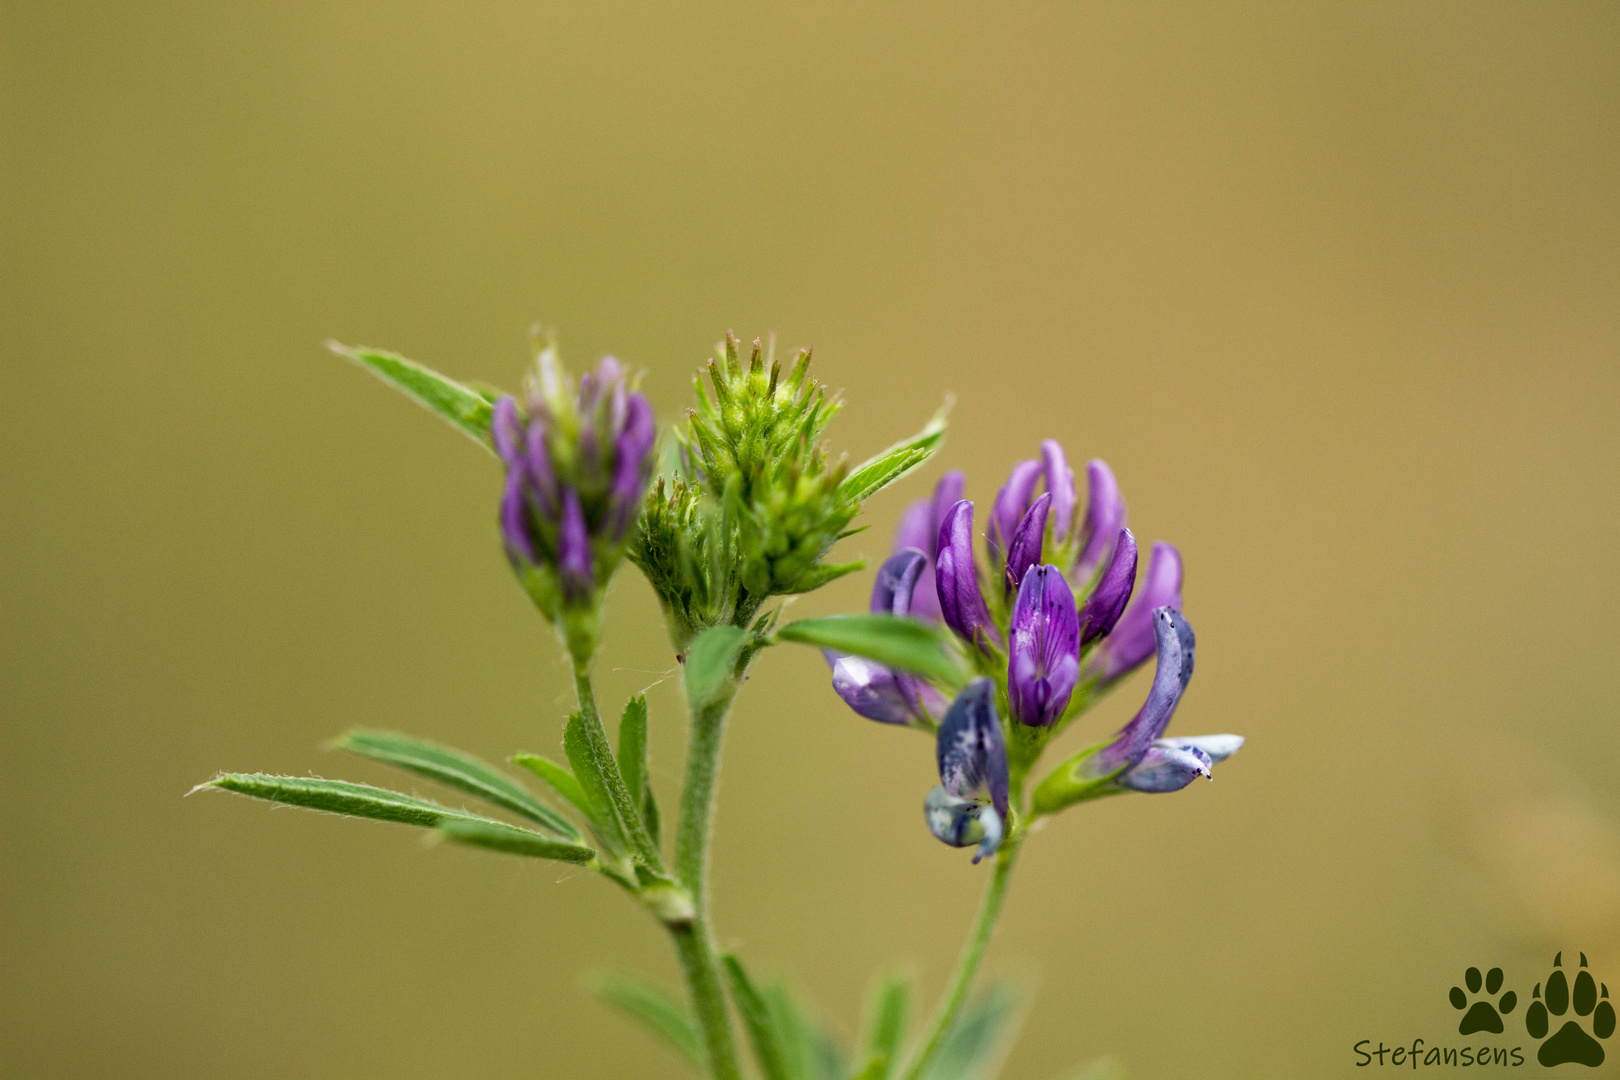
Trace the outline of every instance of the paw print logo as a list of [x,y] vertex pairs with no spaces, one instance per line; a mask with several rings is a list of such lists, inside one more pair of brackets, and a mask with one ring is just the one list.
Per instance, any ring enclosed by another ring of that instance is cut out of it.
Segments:
[[1587,957],[1580,953],[1580,970],[1575,978],[1572,990],[1562,969],[1560,952],[1553,961],[1555,970],[1547,979],[1544,999],[1541,984],[1537,985],[1525,1019],[1527,1031],[1532,1038],[1540,1040],[1548,1035],[1550,1017],[1562,1017],[1572,1006],[1578,1018],[1590,1017],[1591,1033],[1586,1033],[1579,1019],[1570,1019],[1539,1047],[1537,1058],[1541,1065],[1549,1067],[1567,1063],[1575,1063],[1597,1068],[1605,1059],[1605,1051],[1599,1041],[1612,1035],[1616,1026],[1616,1016],[1606,986],[1597,984],[1587,970]]
[[1518,1001],[1513,990],[1503,994],[1494,1007],[1489,1000],[1483,998],[1468,1005],[1469,996],[1479,994],[1482,986],[1489,997],[1495,997],[1503,982],[1503,971],[1499,968],[1492,968],[1483,978],[1477,966],[1466,970],[1464,981],[1467,987],[1467,993],[1460,987],[1454,986],[1450,991],[1450,1001],[1458,1011],[1468,1009],[1460,1021],[1459,1030],[1460,1035],[1469,1035],[1483,1031],[1500,1034],[1505,1030],[1501,1016],[1512,1012]]

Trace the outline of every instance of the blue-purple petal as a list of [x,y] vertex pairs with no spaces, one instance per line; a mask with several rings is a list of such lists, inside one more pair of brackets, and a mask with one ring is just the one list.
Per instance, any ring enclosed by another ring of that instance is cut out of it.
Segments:
[[987,546],[992,567],[998,570],[1004,565],[1007,547],[1018,524],[1029,507],[1035,486],[1042,473],[1042,463],[1036,460],[1026,460],[1014,465],[1007,481],[1000,489],[993,507],[987,531]]
[[914,718],[913,705],[897,681],[895,672],[883,665],[865,658],[828,652],[826,656],[832,667],[832,681],[835,691],[857,714],[877,722],[902,725],[911,723]]
[[1183,615],[1167,605],[1152,612],[1152,624],[1156,640],[1157,668],[1145,703],[1133,719],[1119,732],[1114,740],[1096,753],[1090,760],[1088,770],[1092,775],[1104,776],[1135,765],[1168,725],[1191,677],[1194,665],[1195,639],[1191,628]]
[[1076,500],[1073,472],[1067,462],[1063,449],[1056,440],[1044,440],[1041,447],[1047,491],[1052,496],[1051,509],[1054,542],[1061,544],[1066,540],[1072,527]]
[[892,554],[880,567],[875,577],[869,608],[873,613],[903,616],[910,614],[912,598],[918,579],[929,559],[921,550],[907,549]]
[[1084,530],[1085,542],[1075,567],[1075,579],[1084,585],[1102,564],[1119,532],[1126,525],[1126,508],[1115,478],[1109,466],[1100,459],[1094,459],[1087,464],[1088,484],[1088,504]]
[[1095,640],[1108,636],[1119,621],[1132,595],[1138,562],[1138,551],[1134,536],[1129,529],[1121,529],[1116,541],[1108,564],[1096,586],[1080,609],[1079,618],[1082,629],[1081,648]]
[[1009,774],[1004,740],[995,702],[995,685],[990,679],[981,677],[969,683],[947,709],[938,732],[936,749],[940,780],[946,791],[957,798],[971,799],[986,791],[1003,821],[1008,813]]
[[499,457],[509,469],[519,463],[523,442],[523,423],[515,399],[509,395],[504,395],[497,400],[492,410],[491,425],[492,441]]
[[1013,719],[1026,726],[1047,727],[1060,718],[1069,701],[1079,677],[1079,626],[1072,590],[1056,566],[1048,564],[1033,568],[1024,578],[1011,614],[1009,637],[1008,696]]
[[1184,749],[1195,749],[1207,755],[1212,763],[1218,763],[1233,755],[1241,748],[1245,741],[1244,737],[1230,734],[1218,734],[1214,735],[1162,738],[1156,741],[1155,746],[1172,746]]
[[1180,790],[1198,778],[1212,779],[1210,755],[1198,748],[1173,746],[1156,743],[1147,750],[1139,762],[1116,780],[1117,785],[1127,789],[1147,793],[1167,793]]
[[1014,531],[1007,551],[1002,592],[1009,595],[1019,587],[1029,569],[1041,561],[1048,515],[1053,499],[1051,493],[1045,493],[1035,500]]
[[594,585],[589,537],[579,497],[576,491],[570,487],[563,492],[561,518],[558,535],[558,569],[566,591],[575,597],[587,593]]
[[528,530],[524,471],[521,464],[508,471],[499,508],[499,520],[503,539],[511,558],[520,558],[532,564],[538,562],[538,556]]
[[1099,648],[1097,656],[1103,682],[1112,682],[1133,670],[1155,652],[1154,611],[1165,606],[1181,610],[1183,569],[1178,550],[1170,544],[1157,541],[1153,547],[1142,586],[1135,599]]
[[947,512],[940,528],[936,565],[936,589],[943,620],[958,635],[983,650],[1000,644],[1000,636],[991,619],[979,584],[972,548],[973,503],[962,499]]

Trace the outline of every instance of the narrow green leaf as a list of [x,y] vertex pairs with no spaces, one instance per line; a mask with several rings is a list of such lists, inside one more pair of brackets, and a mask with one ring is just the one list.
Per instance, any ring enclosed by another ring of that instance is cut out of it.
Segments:
[[596,826],[600,840],[618,853],[625,851],[627,846],[622,826],[615,812],[606,781],[591,750],[589,735],[585,730],[585,722],[579,713],[570,714],[564,733],[564,750],[587,805],[590,818]]
[[[897,1061],[908,1023],[911,985],[907,977],[898,972],[890,971],[879,977],[868,994],[864,1027],[864,1052],[870,1061],[867,1070],[873,1080],[884,1080],[888,1073],[889,1063]],[[873,1065],[880,1061],[884,1064],[880,1070],[872,1072]]]
[[654,790],[649,782],[644,791],[642,806],[643,823],[655,847],[661,845],[661,825],[660,814]]
[[789,1080],[843,1080],[845,1069],[842,1053],[837,1043],[811,1015],[811,1011],[804,1005],[780,982],[764,988],[762,993],[771,1011],[774,1026],[783,1052],[784,1062]]
[[886,1080],[891,1067],[891,1059],[886,1056],[880,1056],[869,1059],[860,1072],[854,1074],[851,1080]]
[[695,639],[688,649],[683,668],[683,676],[689,703],[694,713],[710,701],[719,691],[724,681],[732,676],[738,658],[748,636],[744,630],[731,626],[718,626],[709,629]]
[[519,753],[509,760],[536,775],[589,820],[592,814],[591,805],[578,781],[567,768],[540,755]]
[[697,1025],[684,1005],[663,990],[623,974],[607,974],[597,978],[592,988],[598,996],[644,1026],[699,1070],[705,1066]]
[[855,468],[839,486],[840,498],[860,502],[901,478],[924,462],[944,443],[946,419],[952,404],[949,398],[924,428],[912,437],[897,443]]
[[582,865],[592,862],[596,853],[589,847],[553,839],[531,831],[491,821],[449,820],[438,825],[438,832],[452,841],[502,852]]
[[802,619],[787,624],[777,631],[778,638],[866,657],[892,667],[920,674],[956,690],[967,683],[970,673],[943,630],[934,624],[917,619],[878,614],[855,614]]
[[621,716],[618,737],[619,741],[617,757],[622,778],[634,802],[641,803],[647,786],[648,732],[648,717],[645,697],[637,695],[628,702]]
[[795,1080],[788,1071],[778,1033],[774,1025],[775,1018],[769,1005],[752,982],[739,960],[734,955],[726,954],[722,958],[732,998],[743,1021],[761,1073],[766,1080]]
[[964,1008],[925,1076],[925,1080],[985,1080],[994,1075],[1009,1048],[1017,1023],[1022,997],[1010,984],[991,984]]
[[493,453],[489,432],[493,403],[485,396],[422,365],[391,352],[363,347],[350,347],[337,342],[328,342],[328,347],[335,353],[350,359],[446,420]]
[[[450,808],[434,802],[367,785],[319,778],[227,773],[197,786],[193,791],[215,789],[329,813],[432,828],[449,821],[475,822],[515,829],[493,819]],[[548,839],[535,832],[538,839]]]
[[526,818],[556,834],[571,840],[578,840],[581,834],[568,820],[514,781],[479,759],[453,748],[393,732],[359,729],[353,729],[337,739],[335,745],[361,755],[406,769],[487,801]]

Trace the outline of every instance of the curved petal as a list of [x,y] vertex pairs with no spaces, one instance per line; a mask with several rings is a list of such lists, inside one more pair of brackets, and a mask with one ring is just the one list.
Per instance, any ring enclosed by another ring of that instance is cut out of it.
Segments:
[[1085,526],[1086,539],[1074,571],[1076,580],[1084,586],[1102,563],[1121,528],[1126,525],[1126,508],[1115,478],[1109,466],[1100,459],[1094,459],[1087,464],[1089,494]]
[[826,653],[832,668],[832,684],[839,696],[859,715],[878,722],[892,724],[908,724],[915,718],[912,705],[900,686],[893,671],[885,666],[861,657]]
[[1230,734],[1164,738],[1156,741],[1155,746],[1171,746],[1183,749],[1196,749],[1206,754],[1213,763],[1218,763],[1235,754],[1246,741],[1244,737]]
[[869,609],[874,613],[902,616],[909,614],[914,590],[920,575],[929,560],[921,550],[907,549],[892,554],[880,567],[875,577]]
[[972,550],[973,503],[962,499],[947,512],[940,528],[936,568],[936,589],[942,616],[947,625],[960,636],[982,649],[1000,644],[1000,637],[990,617],[979,583]]
[[1148,793],[1167,793],[1180,790],[1198,778],[1212,779],[1210,755],[1199,749],[1171,746],[1155,743],[1146,752],[1140,762],[1119,777],[1115,783],[1130,790]]
[[1182,605],[1183,566],[1177,549],[1167,543],[1155,542],[1142,586],[1135,601],[1119,620],[1098,651],[1103,681],[1112,682],[1135,668],[1155,652],[1153,611],[1166,605],[1179,611]]
[[511,558],[522,558],[531,564],[539,562],[538,555],[528,531],[524,470],[520,463],[508,471],[499,509],[499,518],[502,535]]
[[995,685],[990,679],[982,677],[974,680],[960,692],[945,714],[938,733],[936,751],[940,778],[945,790],[958,798],[967,799],[986,791],[1004,821],[1008,812],[1009,776],[1004,740],[995,704]]
[[1014,465],[1007,481],[1000,489],[994,504],[987,532],[987,548],[992,566],[999,568],[1004,562],[1007,546],[1019,522],[1028,509],[1035,485],[1041,474],[1042,466],[1038,460],[1026,460]]
[[1013,719],[1027,726],[1047,727],[1062,715],[1078,680],[1079,624],[1072,592],[1058,567],[1048,564],[1031,569],[1024,577],[1012,612],[1009,633],[1008,697]]
[[1067,462],[1063,449],[1056,440],[1044,440],[1041,446],[1047,492],[1052,496],[1051,508],[1054,542],[1061,544],[1066,540],[1072,527],[1076,499],[1073,472]]
[[1138,551],[1134,537],[1129,529],[1121,529],[1117,539],[1107,568],[1080,610],[1079,618],[1082,628],[1081,647],[1108,635],[1120,620],[1132,593],[1137,569]]
[[932,834],[947,845],[955,847],[980,846],[972,861],[976,863],[997,849],[1003,837],[1003,825],[1001,817],[994,808],[972,800],[959,799],[949,793],[942,787],[934,787],[925,799],[925,819]]
[[1157,649],[1157,670],[1146,701],[1134,718],[1120,731],[1112,742],[1100,750],[1088,761],[1087,770],[1093,776],[1104,776],[1135,765],[1142,759],[1153,742],[1161,736],[1181,699],[1193,671],[1195,640],[1191,627],[1180,613],[1167,606],[1155,610],[1151,616]]
[[1029,569],[1040,562],[1049,510],[1054,498],[1049,492],[1038,497],[1024,515],[1014,532],[1008,549],[1003,580],[1003,593],[1010,593],[1019,587]]

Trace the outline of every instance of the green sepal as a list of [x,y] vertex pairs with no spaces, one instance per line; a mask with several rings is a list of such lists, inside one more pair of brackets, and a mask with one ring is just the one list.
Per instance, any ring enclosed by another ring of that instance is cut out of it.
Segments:
[[610,973],[597,976],[590,986],[596,995],[642,1025],[699,1070],[703,1069],[705,1063],[697,1025],[686,1007],[665,991],[627,975]]
[[1086,766],[1092,757],[1107,744],[1103,743],[1083,750],[1059,765],[1040,782],[1033,795],[1033,812],[1037,816],[1055,813],[1079,802],[1122,792],[1113,782],[1122,770],[1099,776],[1087,771]]
[[[333,814],[432,828],[449,821],[473,822],[528,832],[492,819],[453,809],[431,801],[368,785],[319,778],[225,773],[193,788],[193,792],[207,789],[227,791],[251,797]],[[528,833],[538,839],[550,843],[551,839],[538,833]]]
[[530,831],[491,821],[450,820],[441,823],[437,828],[439,834],[454,842],[506,853],[583,865],[591,864],[596,858],[595,851],[585,846],[552,839]]
[[954,691],[967,684],[971,673],[947,633],[935,624],[914,618],[877,614],[852,614],[797,620],[780,628],[775,635],[779,639],[793,641],[865,657],[891,667],[923,675]]
[[577,712],[570,715],[564,730],[563,746],[574,776],[578,783],[590,817],[602,842],[616,854],[621,854],[629,849],[623,827],[615,811],[606,780],[594,755],[584,719]]
[[924,1080],[986,1080],[995,1075],[1009,1046],[1016,1027],[1023,996],[1008,983],[992,984],[971,1000],[959,1015],[956,1022],[924,1076]]
[[788,1071],[780,1038],[775,1026],[775,1016],[769,1004],[753,983],[739,960],[733,954],[725,954],[722,959],[731,996],[743,1021],[760,1071],[765,1080],[796,1080]]
[[618,736],[619,742],[617,755],[621,774],[632,799],[640,808],[646,829],[655,846],[660,843],[660,824],[657,806],[648,771],[648,715],[645,695],[637,695],[628,702],[621,717]]
[[688,650],[683,668],[683,677],[690,709],[695,713],[718,694],[725,681],[733,676],[741,652],[749,637],[747,632],[735,626],[718,626],[705,631],[694,640]]
[[351,347],[330,340],[327,344],[330,350],[353,361],[446,420],[493,454],[494,450],[489,432],[492,414],[492,401],[482,393],[394,353],[360,346]]
[[922,430],[910,438],[897,443],[858,466],[842,481],[838,491],[840,498],[859,503],[903,477],[926,461],[943,444],[946,430],[946,419],[953,403],[949,398]]
[[393,732],[353,728],[334,741],[333,745],[375,760],[406,769],[516,813],[569,840],[580,840],[580,833],[568,820],[518,784],[483,761],[451,747]]
[[863,1026],[863,1053],[868,1063],[860,1076],[860,1080],[886,1080],[892,1065],[898,1062],[909,1016],[911,981],[901,973],[891,971],[883,975],[875,982],[868,995]]

